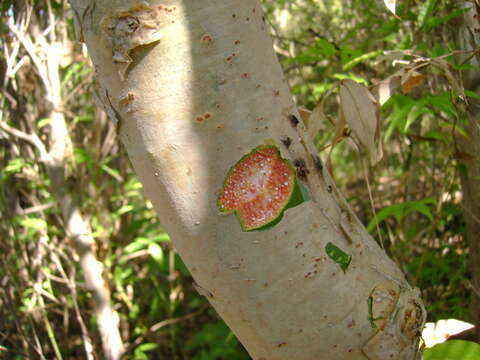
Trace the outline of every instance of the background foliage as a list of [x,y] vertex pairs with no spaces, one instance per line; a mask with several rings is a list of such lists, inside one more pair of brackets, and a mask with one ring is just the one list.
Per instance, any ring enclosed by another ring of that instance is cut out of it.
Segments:
[[[114,126],[95,105],[92,69],[81,46],[74,41],[73,16],[65,1],[34,1],[33,11],[40,24],[46,25],[47,13],[53,13],[57,19],[55,31],[66,49],[60,72],[63,107],[73,145],[67,180],[93,232],[98,260],[104,264],[112,300],[120,318],[120,331],[127,350],[127,359],[181,359],[204,360],[221,359],[240,360],[249,358],[231,332],[195,290],[192,279],[142,194],[141,186],[134,174],[123,149],[117,142]],[[468,251],[464,237],[465,231],[459,175],[465,168],[462,156],[456,149],[453,133],[462,134],[462,113],[449,80],[441,70],[430,65],[421,71],[421,83],[406,91],[399,90],[382,106],[384,157],[377,165],[364,167],[365,159],[343,141],[336,145],[330,155],[333,175],[361,220],[404,271],[412,284],[422,289],[431,321],[452,317],[469,321],[470,286],[466,262]],[[37,151],[31,144],[0,129],[0,237],[0,358],[4,352],[8,358],[84,358],[84,333],[92,338],[94,355],[102,359],[91,295],[86,291],[77,257],[67,234],[49,177]],[[448,54],[457,49],[452,36],[461,12],[451,1],[402,1],[395,17],[385,9],[383,3],[371,0],[263,0],[278,55],[298,105],[312,110],[325,97],[325,122],[315,140],[322,158],[328,158],[335,134],[337,83],[347,77],[370,87],[398,70],[393,61],[411,61],[415,55],[432,58]],[[35,133],[46,143],[50,133],[46,94],[31,59],[21,46],[13,53],[15,37],[6,25],[10,19],[18,19],[23,10],[18,3],[3,1],[0,17],[0,77],[2,81],[0,99],[0,120],[26,133]],[[453,75],[459,78],[460,67],[453,56],[445,56]]]

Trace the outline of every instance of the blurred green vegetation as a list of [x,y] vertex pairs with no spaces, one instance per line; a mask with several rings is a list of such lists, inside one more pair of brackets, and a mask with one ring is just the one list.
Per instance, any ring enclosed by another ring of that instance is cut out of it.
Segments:
[[[142,187],[134,174],[123,149],[117,142],[114,126],[94,104],[92,70],[79,45],[73,41],[73,15],[64,1],[50,1],[55,14],[61,21],[57,31],[70,47],[60,70],[64,108],[74,145],[68,180],[91,226],[96,242],[98,259],[104,264],[113,304],[120,317],[120,330],[127,349],[126,359],[242,360],[249,357],[228,328],[195,290],[192,279],[142,193]],[[467,253],[459,173],[467,170],[460,154],[456,153],[452,132],[462,133],[464,118],[451,82],[441,69],[429,66],[422,69],[422,83],[408,92],[397,91],[381,108],[384,157],[378,164],[363,167],[361,157],[344,141],[334,147],[330,156],[333,176],[363,223],[404,271],[412,284],[421,289],[431,319],[456,318],[472,322],[469,311],[471,287],[466,263]],[[34,148],[22,140],[13,139],[0,131],[0,237],[0,282],[0,359],[5,347],[8,358],[17,359],[61,356],[66,359],[83,358],[82,331],[78,316],[82,318],[92,339],[96,356],[101,359],[101,347],[92,310],[92,299],[85,287],[76,256],[68,239],[47,175]],[[391,59],[400,63],[414,59],[413,55],[431,58],[449,54],[459,47],[452,41],[460,12],[451,1],[401,1],[395,16],[386,9],[380,0],[263,0],[278,56],[298,105],[312,110],[325,97],[326,122],[315,139],[322,158],[328,157],[338,114],[336,103],[338,80],[349,78],[370,87],[398,70]],[[5,50],[0,54],[0,74],[4,84],[0,100],[0,120],[27,132],[36,132],[42,140],[47,140],[49,119],[45,118],[45,95],[30,61],[25,60],[13,76],[6,75],[7,61],[19,62],[27,54],[21,47],[13,61]],[[1,23],[23,11],[14,2],[2,2]],[[0,42],[4,49],[12,49],[15,43],[6,25],[0,25]],[[452,55],[445,58],[453,77],[459,77],[459,67]],[[35,1],[34,13],[40,18],[45,15],[47,2]],[[374,206],[369,198],[369,185]]]

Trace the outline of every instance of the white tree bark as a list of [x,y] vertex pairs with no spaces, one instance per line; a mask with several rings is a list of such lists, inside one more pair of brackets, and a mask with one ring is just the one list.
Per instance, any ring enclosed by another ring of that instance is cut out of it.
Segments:
[[[291,122],[291,115],[299,117],[273,50],[258,0],[169,0],[138,3],[130,0],[100,1],[71,0],[79,26],[78,30],[88,47],[100,84],[99,94],[106,109],[118,123],[120,135],[137,173],[163,224],[202,292],[238,337],[254,360],[379,359],[414,359],[417,347],[417,333],[423,326],[425,311],[416,291],[412,290],[397,267],[376,244],[348,207],[317,159],[316,152],[303,124]],[[304,159],[308,173],[304,182],[311,195],[311,200],[287,211],[282,221],[267,231],[243,233],[235,215],[220,216],[216,201],[228,170],[244,155],[261,144],[275,144],[285,159]],[[325,246],[329,241],[352,256],[352,262],[345,273],[326,255]],[[287,147],[280,141],[281,137],[290,137],[291,145]],[[369,299],[374,301],[369,312]]]

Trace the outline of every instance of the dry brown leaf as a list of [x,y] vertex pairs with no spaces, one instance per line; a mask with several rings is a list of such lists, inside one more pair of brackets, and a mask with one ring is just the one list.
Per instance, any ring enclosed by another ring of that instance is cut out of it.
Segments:
[[402,78],[402,90],[404,94],[406,94],[416,87],[422,84],[425,78],[425,76],[419,72],[415,70],[411,70],[406,73]]
[[370,154],[372,162],[376,163],[382,158],[382,150],[380,138],[380,118],[379,105],[371,93],[365,86],[361,85],[350,79],[340,81],[340,107],[346,122],[352,131],[352,135],[359,145],[367,150]]
[[401,78],[404,71],[403,69],[385,79],[376,84],[372,89],[372,93],[379,104],[382,105],[391,97],[396,90],[401,84]]
[[320,130],[324,129],[325,124],[328,120],[324,113],[324,104],[325,98],[317,104],[313,111],[308,110],[303,108],[299,108],[299,113],[307,129],[307,131],[311,138],[313,138],[317,135]]
[[309,120],[312,113],[311,111],[305,108],[299,107],[298,106],[298,111],[301,118],[306,127],[308,128]]

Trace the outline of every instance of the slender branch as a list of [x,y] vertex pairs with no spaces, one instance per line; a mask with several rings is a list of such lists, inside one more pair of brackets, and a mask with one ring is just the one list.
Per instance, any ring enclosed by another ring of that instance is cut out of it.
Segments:
[[46,149],[45,146],[36,133],[28,134],[22,131],[17,129],[10,126],[4,121],[0,121],[0,129],[6,133],[12,136],[16,137],[29,143],[37,149],[40,154],[40,160],[43,162],[48,162],[51,158]]

